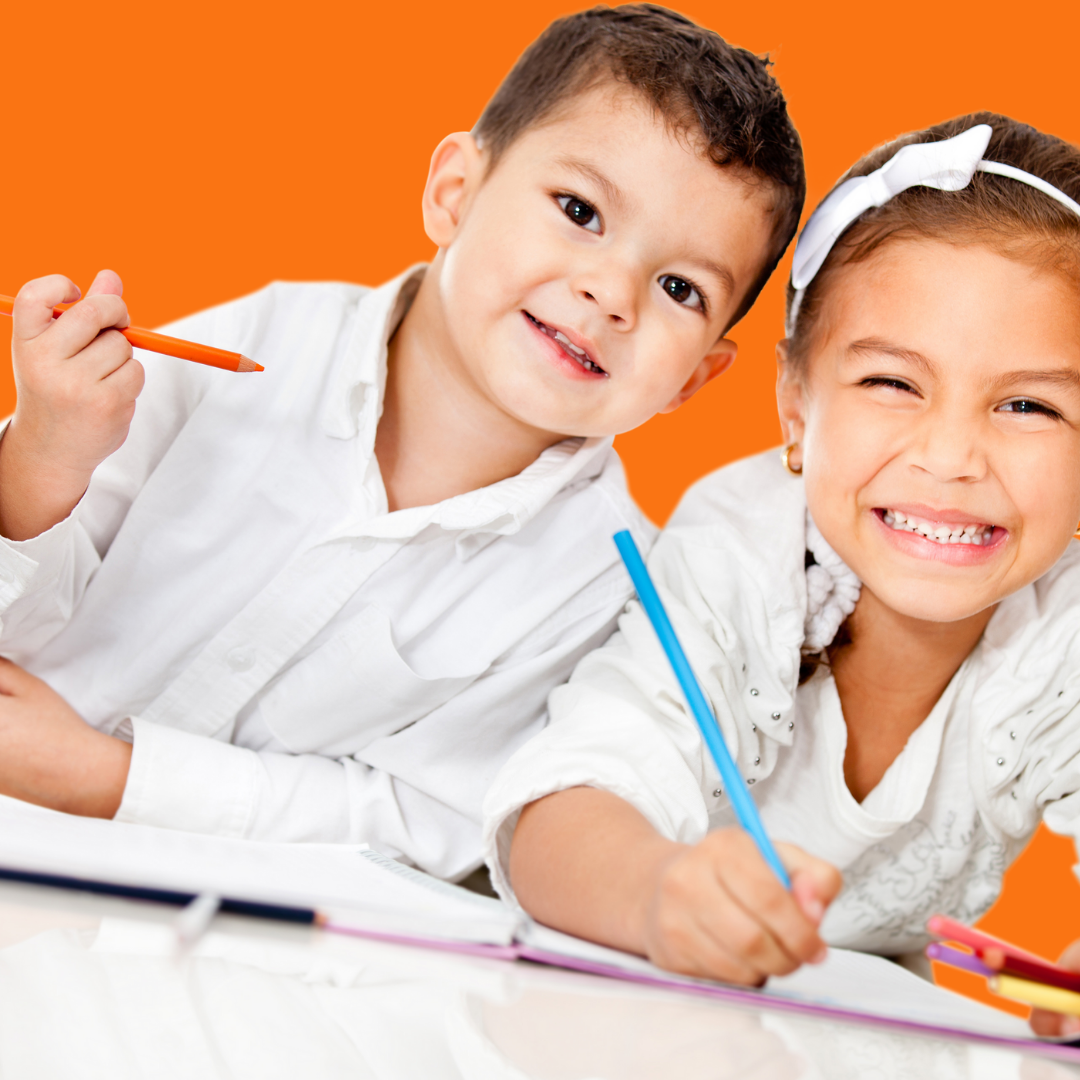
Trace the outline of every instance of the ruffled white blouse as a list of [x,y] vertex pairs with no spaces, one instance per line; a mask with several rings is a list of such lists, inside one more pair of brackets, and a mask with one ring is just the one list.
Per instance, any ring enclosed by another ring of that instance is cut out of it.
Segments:
[[[773,839],[793,842],[838,866],[844,873],[844,889],[825,917],[823,936],[834,945],[891,955],[911,952],[926,943],[925,921],[937,911],[973,922],[996,900],[1005,870],[1043,819],[1055,831],[1075,836],[1080,826],[1080,547],[1074,544],[1045,576],[1002,601],[979,642],[875,789],[859,804],[849,792],[842,773],[847,732],[835,684],[825,669],[798,687],[802,644],[826,645],[857,598],[859,585],[808,521],[803,487],[771,451],[716,471],[690,489],[649,559],[650,570],[698,677]],[[513,898],[506,867],[513,830],[522,806],[553,791],[581,785],[609,790],[630,802],[666,837],[690,844],[736,818],[645,613],[632,601],[608,644],[582,660],[570,682],[552,693],[549,727],[515,754],[497,777],[485,801],[485,851],[500,893]]]

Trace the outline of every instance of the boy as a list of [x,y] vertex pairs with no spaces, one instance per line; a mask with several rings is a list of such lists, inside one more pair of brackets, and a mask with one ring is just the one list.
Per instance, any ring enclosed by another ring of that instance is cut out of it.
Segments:
[[246,353],[267,370],[240,378],[153,356],[143,370],[116,328],[128,322],[118,277],[103,270],[83,301],[53,323],[50,308],[80,295],[64,277],[43,278],[24,287],[16,305],[13,349],[19,404],[0,446],[0,647],[15,663],[0,664],[0,792],[75,813],[258,839],[367,842],[438,875],[457,879],[480,864],[480,802],[498,766],[544,723],[546,693],[609,634],[630,591],[610,536],[628,526],[644,541],[650,530],[630,501],[610,438],[680,404],[732,363],[737,346],[723,335],[746,312],[794,234],[805,192],[800,149],[781,95],[762,61],[660,7],[634,6],[586,11],[554,23],[520,59],[471,133],[450,134],[435,151],[422,203],[426,231],[439,250],[434,260],[373,291],[346,285],[278,285],[171,326],[169,333]]

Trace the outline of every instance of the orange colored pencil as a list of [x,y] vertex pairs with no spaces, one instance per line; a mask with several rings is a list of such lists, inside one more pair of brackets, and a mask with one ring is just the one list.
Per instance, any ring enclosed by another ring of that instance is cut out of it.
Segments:
[[[191,342],[135,327],[128,327],[120,331],[134,347],[222,369],[238,372],[264,371],[263,366],[241,354]],[[0,294],[0,314],[12,316],[14,299]],[[72,305],[59,305],[53,309],[53,318],[58,317]]]

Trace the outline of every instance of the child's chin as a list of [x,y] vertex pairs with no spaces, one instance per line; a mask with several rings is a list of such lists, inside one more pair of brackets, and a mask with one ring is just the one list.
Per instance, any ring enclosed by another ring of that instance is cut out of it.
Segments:
[[864,587],[869,587],[888,608],[902,616],[923,621],[939,623],[959,622],[975,615],[1001,600],[1001,596],[987,594],[986,589],[965,587],[960,582],[952,583],[897,574],[892,574],[879,590],[871,581],[864,582]]

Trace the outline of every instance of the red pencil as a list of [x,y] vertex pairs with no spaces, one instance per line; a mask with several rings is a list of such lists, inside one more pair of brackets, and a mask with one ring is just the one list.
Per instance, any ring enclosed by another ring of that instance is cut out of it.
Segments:
[[[237,372],[264,371],[263,366],[241,354],[187,341],[135,327],[128,327],[120,331],[134,347],[206,365]],[[12,297],[0,295],[0,314],[12,316],[14,301]],[[59,305],[53,309],[53,318],[58,317],[72,305]]]

